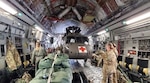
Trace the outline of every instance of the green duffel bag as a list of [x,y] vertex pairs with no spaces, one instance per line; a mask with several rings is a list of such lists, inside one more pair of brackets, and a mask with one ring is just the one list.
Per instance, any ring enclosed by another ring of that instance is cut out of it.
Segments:
[[65,73],[66,71],[66,75],[67,73],[69,77],[72,81],[73,77],[71,68],[65,68],[64,71]]
[[[51,83],[71,83],[73,77],[72,76],[72,72],[70,68],[65,68],[67,69],[60,69],[60,70],[56,72],[52,72],[54,73],[51,75]],[[36,74],[36,77],[29,82],[30,83],[47,83],[47,81],[49,74],[50,69],[39,69]]]
[[54,59],[55,53],[50,53],[52,54],[49,54],[45,57],[52,59]]
[[55,61],[55,66],[61,66],[63,68],[69,68],[70,67],[69,60],[67,59],[63,59],[57,58]]
[[60,53],[57,57],[61,59],[69,59],[69,56],[68,55],[64,53]]
[[[57,72],[53,72],[52,77],[51,83],[72,83],[72,74],[71,76],[70,72],[63,71],[59,71]],[[71,71],[71,73],[72,73],[72,72]]]
[[38,65],[39,70],[40,69],[49,68],[52,66],[53,61],[54,60],[48,57],[43,58],[45,59],[41,59]]
[[[62,54],[58,55],[56,60],[55,61],[54,69],[52,74],[51,77],[51,83],[71,83],[73,78],[72,73],[69,62],[68,57],[66,54]],[[39,62],[39,68],[37,72],[36,73],[35,78],[30,81],[30,83],[47,83],[48,75],[49,77],[49,72],[52,68],[51,67],[55,54],[50,54],[47,56]]]
[[28,83],[47,83],[48,75],[49,77],[49,71],[52,69],[50,68],[48,69],[38,69],[38,70],[35,75],[35,77]]
[[53,68],[48,68],[50,69],[38,69],[38,71],[36,73],[34,78],[40,78],[44,76],[49,76],[49,71]]
[[[69,59],[69,56],[68,55],[64,53],[61,53],[57,55],[57,58],[65,59]],[[56,54],[54,53],[50,53],[52,54],[49,54],[45,57],[48,57],[52,59],[53,59]]]
[[35,78],[28,83],[47,83],[47,79],[37,78]]
[[17,83],[28,83],[23,79],[18,79],[14,82]]
[[65,61],[62,62],[63,68],[71,68],[70,63],[69,65],[69,60]]

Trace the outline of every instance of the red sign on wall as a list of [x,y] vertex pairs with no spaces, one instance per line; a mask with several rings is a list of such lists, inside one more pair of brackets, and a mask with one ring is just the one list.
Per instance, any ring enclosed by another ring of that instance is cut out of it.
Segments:
[[134,50],[128,50],[128,53],[132,55],[136,55],[136,51]]

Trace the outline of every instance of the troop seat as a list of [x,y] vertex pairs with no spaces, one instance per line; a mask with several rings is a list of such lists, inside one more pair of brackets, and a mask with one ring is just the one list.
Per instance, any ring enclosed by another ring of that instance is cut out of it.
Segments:
[[122,56],[118,56],[117,58],[118,64],[121,60],[122,62]]
[[[131,67],[131,71],[128,73],[134,76],[135,77],[139,78],[140,79],[140,83],[145,83],[144,80],[145,78],[146,80],[149,76],[149,70],[148,72],[149,68],[149,65],[148,67],[149,63],[149,60],[147,59],[141,59],[136,57],[135,59],[137,60],[137,64],[131,64],[130,67],[131,65],[130,69]],[[134,67],[133,68],[133,66],[134,66]]]
[[124,66],[128,69],[131,69],[131,65],[133,64],[133,58],[129,57],[126,57],[125,60],[126,65]]
[[131,79],[135,79],[131,81],[140,81],[140,83],[146,83],[144,82],[149,83],[150,83],[150,76],[149,78],[150,72],[150,60],[148,59],[141,58],[135,57],[130,57],[122,56],[118,56],[118,58],[117,59],[119,64],[125,72],[129,75]]
[[149,76],[148,75],[148,69],[149,65],[148,67],[149,60],[145,59],[138,59],[139,70],[137,71],[140,73],[143,75]]
[[118,56],[117,60],[118,60],[119,65],[124,68],[125,68],[126,62],[125,64],[124,56]]

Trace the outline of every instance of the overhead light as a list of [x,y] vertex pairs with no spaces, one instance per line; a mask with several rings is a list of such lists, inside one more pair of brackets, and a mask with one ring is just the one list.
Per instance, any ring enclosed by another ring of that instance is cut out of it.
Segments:
[[97,33],[99,35],[106,33],[106,30],[104,30]]
[[88,36],[89,39],[93,38],[91,37],[93,36]]
[[22,13],[18,13],[18,16],[22,16]]
[[20,23],[16,23],[20,26],[22,24]]
[[36,29],[42,32],[44,31],[42,28],[37,25],[34,25]]
[[104,30],[107,32],[110,30],[107,28]]
[[17,11],[11,7],[7,4],[5,3],[1,0],[0,1],[0,8],[1,8],[6,11],[14,15],[17,14]]
[[126,21],[123,21],[122,24],[125,25],[126,25]]
[[48,37],[50,37],[52,36],[48,34]]
[[124,20],[124,24],[128,24],[126,25],[131,24],[138,21],[145,19],[150,17],[150,12],[146,12],[148,13],[145,13],[132,19],[125,21]]

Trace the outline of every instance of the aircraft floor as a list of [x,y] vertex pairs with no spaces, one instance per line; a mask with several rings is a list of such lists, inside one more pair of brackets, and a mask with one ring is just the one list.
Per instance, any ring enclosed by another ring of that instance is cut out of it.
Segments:
[[[78,74],[76,73],[83,72],[86,77],[86,78],[89,82],[86,83],[101,83],[102,77],[102,68],[93,66],[88,63],[84,63],[84,60],[70,60],[71,68],[72,66],[73,75],[78,76]],[[76,83],[83,83],[78,81],[79,82],[77,82],[76,80]],[[77,79],[77,78],[78,77],[74,78]]]

